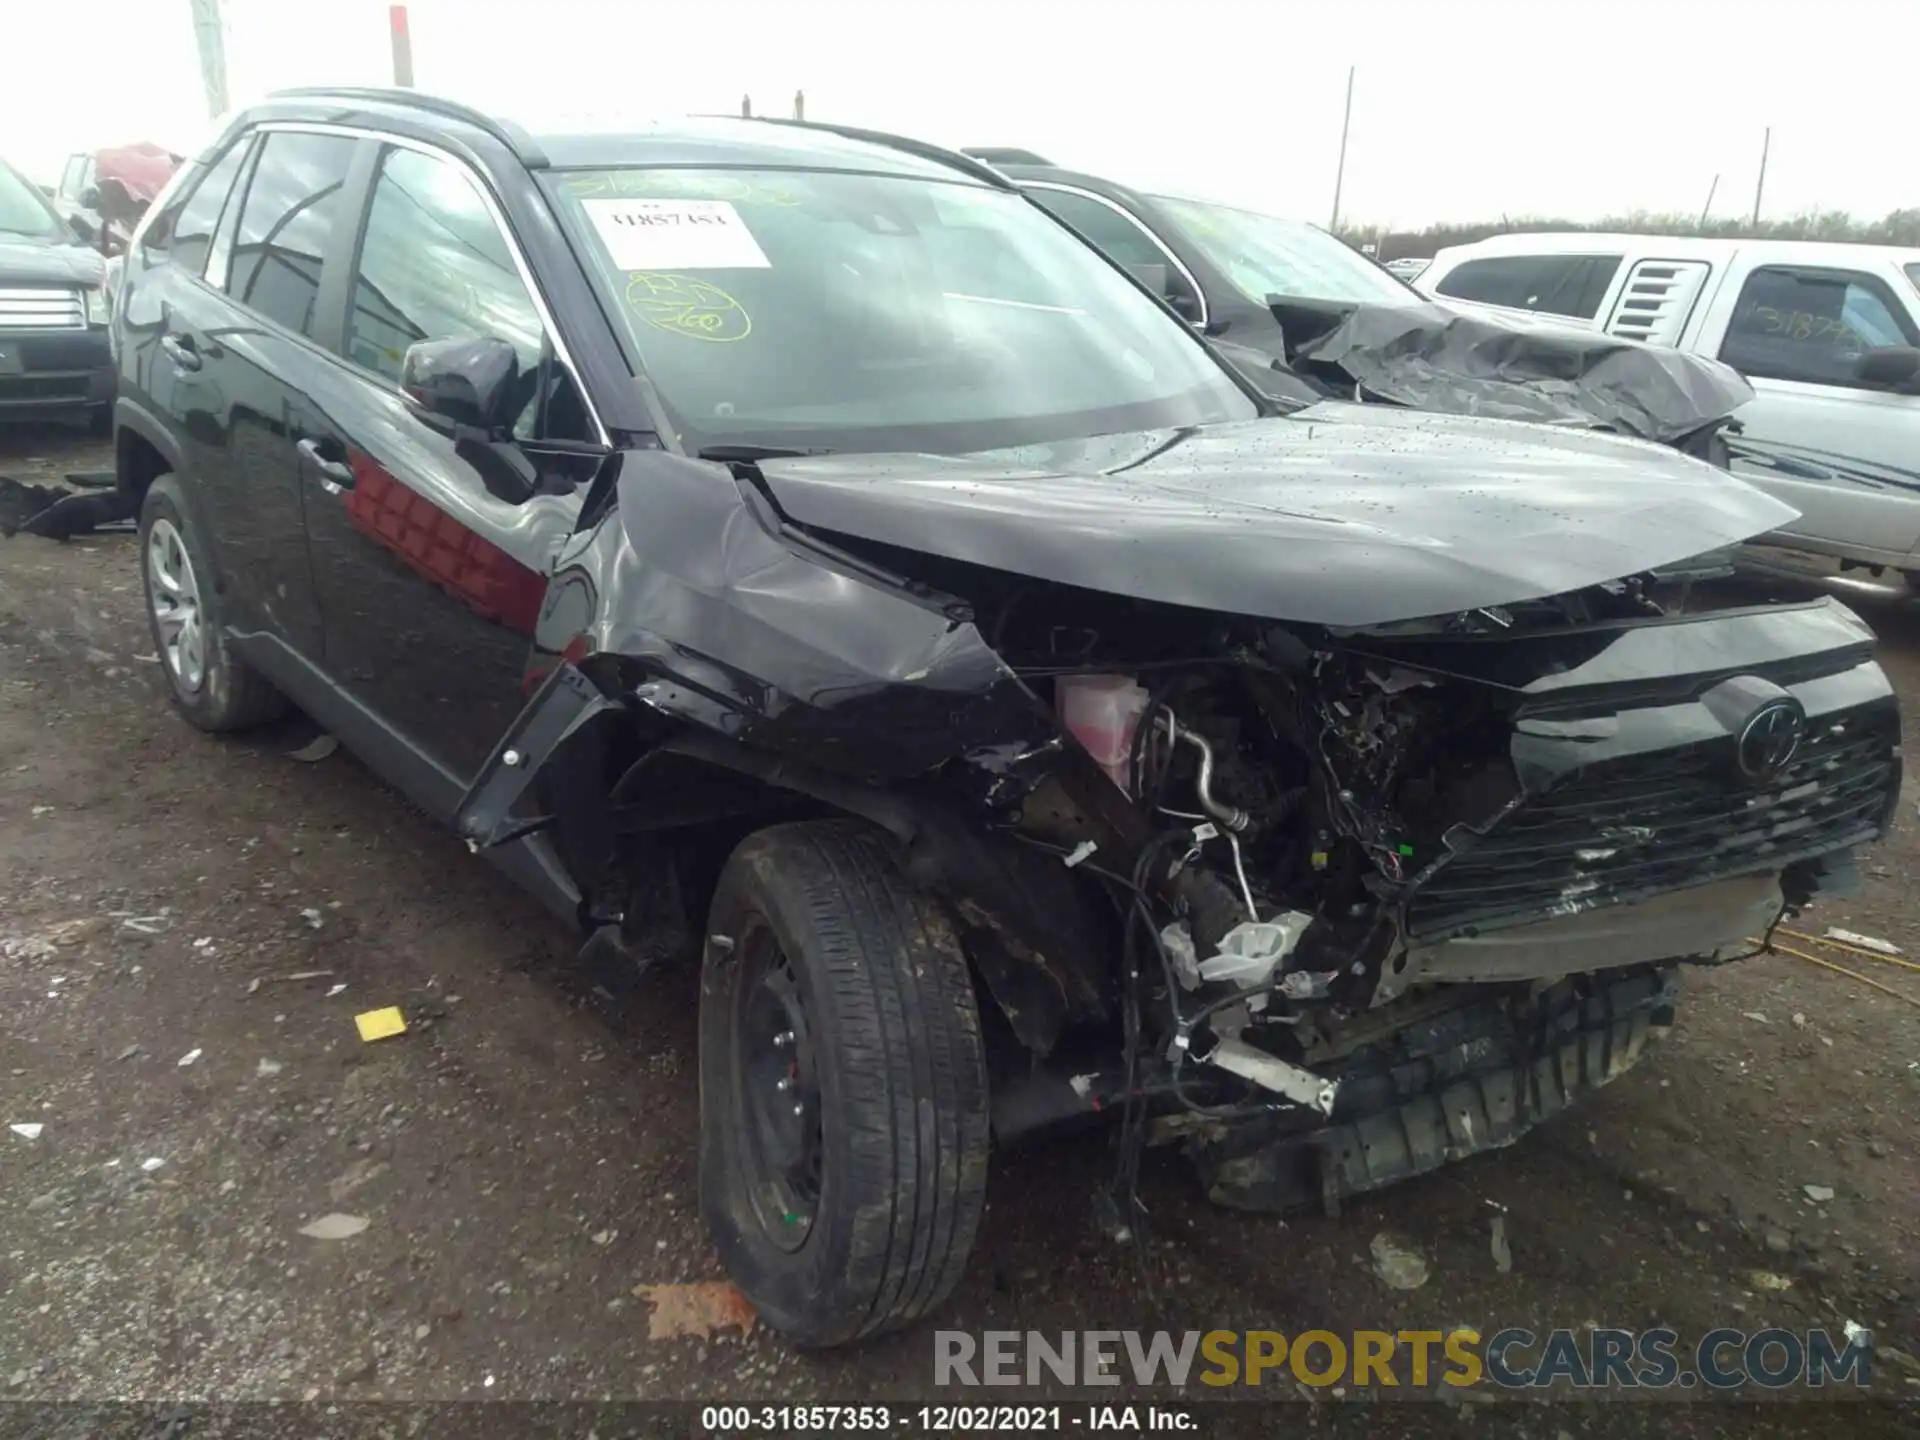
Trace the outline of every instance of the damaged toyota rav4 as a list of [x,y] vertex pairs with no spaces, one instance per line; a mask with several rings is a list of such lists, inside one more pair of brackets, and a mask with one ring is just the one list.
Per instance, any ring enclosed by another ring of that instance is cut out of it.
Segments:
[[984,1210],[989,1147],[1110,1124],[1117,1152],[1107,1218],[1131,1226],[1141,1147],[1178,1146],[1222,1205],[1324,1206],[1513,1140],[1633,1064],[1671,1019],[1680,967],[1741,959],[1779,920],[1853,880],[1853,853],[1887,828],[1899,785],[1898,714],[1865,625],[1834,601],[1702,611],[1691,597],[1711,553],[1784,524],[1787,507],[1672,447],[1599,433],[1322,399],[1287,410],[1252,390],[1163,302],[975,160],[884,135],[778,122],[699,120],[623,134],[537,134],[416,94],[334,90],[283,95],[245,112],[168,188],[130,250],[117,318],[119,480],[141,503],[144,588],[175,704],[203,729],[235,730],[295,703],[578,927],[587,964],[699,966],[700,1200],[726,1267],[767,1322],[804,1344],[840,1344],[916,1320],[954,1289]]

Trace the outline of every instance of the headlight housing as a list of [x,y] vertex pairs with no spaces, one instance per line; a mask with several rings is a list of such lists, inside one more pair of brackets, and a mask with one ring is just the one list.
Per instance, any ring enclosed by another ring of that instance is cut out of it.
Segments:
[[90,326],[103,326],[109,323],[111,316],[111,302],[103,287],[89,287],[82,290],[86,323]]

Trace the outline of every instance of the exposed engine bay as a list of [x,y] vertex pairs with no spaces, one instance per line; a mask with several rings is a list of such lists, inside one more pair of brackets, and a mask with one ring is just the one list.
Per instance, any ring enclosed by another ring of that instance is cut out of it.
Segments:
[[[769,823],[837,814],[865,819],[893,836],[905,875],[945,906],[973,973],[992,1061],[992,1129],[1001,1142],[1119,1117],[1126,1156],[1153,1139],[1185,1144],[1220,1201],[1259,1208],[1338,1200],[1513,1138],[1628,1066],[1670,1015],[1677,966],[1750,955],[1782,916],[1853,883],[1851,851],[1885,832],[1899,788],[1898,711],[1864,623],[1836,602],[1690,610],[1693,580],[1715,570],[1649,532],[1650,568],[1530,598],[1421,613],[1373,593],[1353,567],[1261,565],[1253,527],[1306,525],[1287,491],[1247,505],[1242,526],[1190,534],[1195,495],[1219,508],[1191,465],[1242,461],[1195,441],[1178,490],[1147,473],[1180,453],[1175,440],[1119,473],[1142,487],[1112,552],[1131,594],[1079,585],[1073,491],[1054,476],[943,461],[917,489],[864,456],[744,465],[736,501],[701,464],[660,457],[550,587],[542,647],[559,661],[464,803],[460,826],[478,846],[552,845],[575,884],[590,945],[645,964],[667,952],[648,934],[695,935],[707,877],[740,836]],[[1399,584],[1453,597],[1526,584],[1525,573],[1592,571],[1621,536],[1538,528],[1513,505],[1502,522],[1553,539],[1529,555],[1489,547],[1508,579],[1458,541],[1367,543]],[[667,533],[642,505],[701,507],[725,528],[731,592],[706,573],[680,581]],[[1708,543],[1734,538],[1759,500],[1693,466],[1668,487],[1697,486]],[[677,622],[724,592],[726,624],[695,648],[647,628],[648,609],[592,607],[631,580],[646,604]],[[1204,542],[1212,571],[1127,566],[1139,550]],[[1353,539],[1372,501],[1321,490],[1318,505],[1348,504],[1339,539]],[[1647,467],[1689,465],[1642,446],[1621,455]],[[1019,530],[1020,504],[1059,518]],[[1243,592],[1246,611],[1207,602]],[[1596,484],[1590,506],[1621,504]]]

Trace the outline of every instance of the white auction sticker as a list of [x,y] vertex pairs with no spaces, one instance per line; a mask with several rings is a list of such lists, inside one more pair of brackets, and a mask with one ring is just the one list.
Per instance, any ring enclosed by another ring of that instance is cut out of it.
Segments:
[[624,271],[745,268],[770,268],[770,262],[731,202],[719,200],[589,198],[581,203],[609,252],[615,266]]

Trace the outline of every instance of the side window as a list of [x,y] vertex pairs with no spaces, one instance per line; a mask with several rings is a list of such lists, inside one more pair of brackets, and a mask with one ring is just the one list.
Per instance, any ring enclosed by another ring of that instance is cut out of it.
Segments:
[[1865,273],[1777,266],[1756,268],[1741,289],[1719,357],[1747,376],[1853,387],[1858,359],[1869,349],[1919,344],[1911,322],[1883,282]]
[[234,142],[205,173],[146,227],[141,245],[148,264],[169,260],[176,266],[196,275],[203,273],[208,250],[249,148],[250,137],[242,137]]
[[385,151],[373,188],[359,257],[346,336],[347,358],[390,381],[398,381],[407,347],[424,340],[494,337],[510,342],[519,358],[527,398],[515,430],[523,439],[536,433],[586,439],[583,414],[576,425],[560,419],[562,396],[549,401],[548,425],[541,428],[537,390],[545,346],[545,331],[534,302],[514,262],[509,243],[472,178],[454,163],[396,146]]
[[227,288],[236,301],[295,332],[311,335],[323,258],[347,227],[341,224],[343,186],[357,141],[345,136],[287,131],[267,132],[240,214]]
[[1200,297],[1176,265],[1168,251],[1139,223],[1109,203],[1071,192],[1035,187],[1028,192],[1032,199],[1079,234],[1102,253],[1168,299],[1189,304],[1191,317],[1200,315]]
[[59,189],[61,196],[67,199],[77,199],[85,185],[83,177],[86,165],[86,156],[76,154],[69,157],[64,169]]
[[1441,278],[1434,288],[1439,295],[1516,309],[1587,319],[1593,318],[1621,262],[1622,256],[1564,255],[1515,256],[1468,259]]

